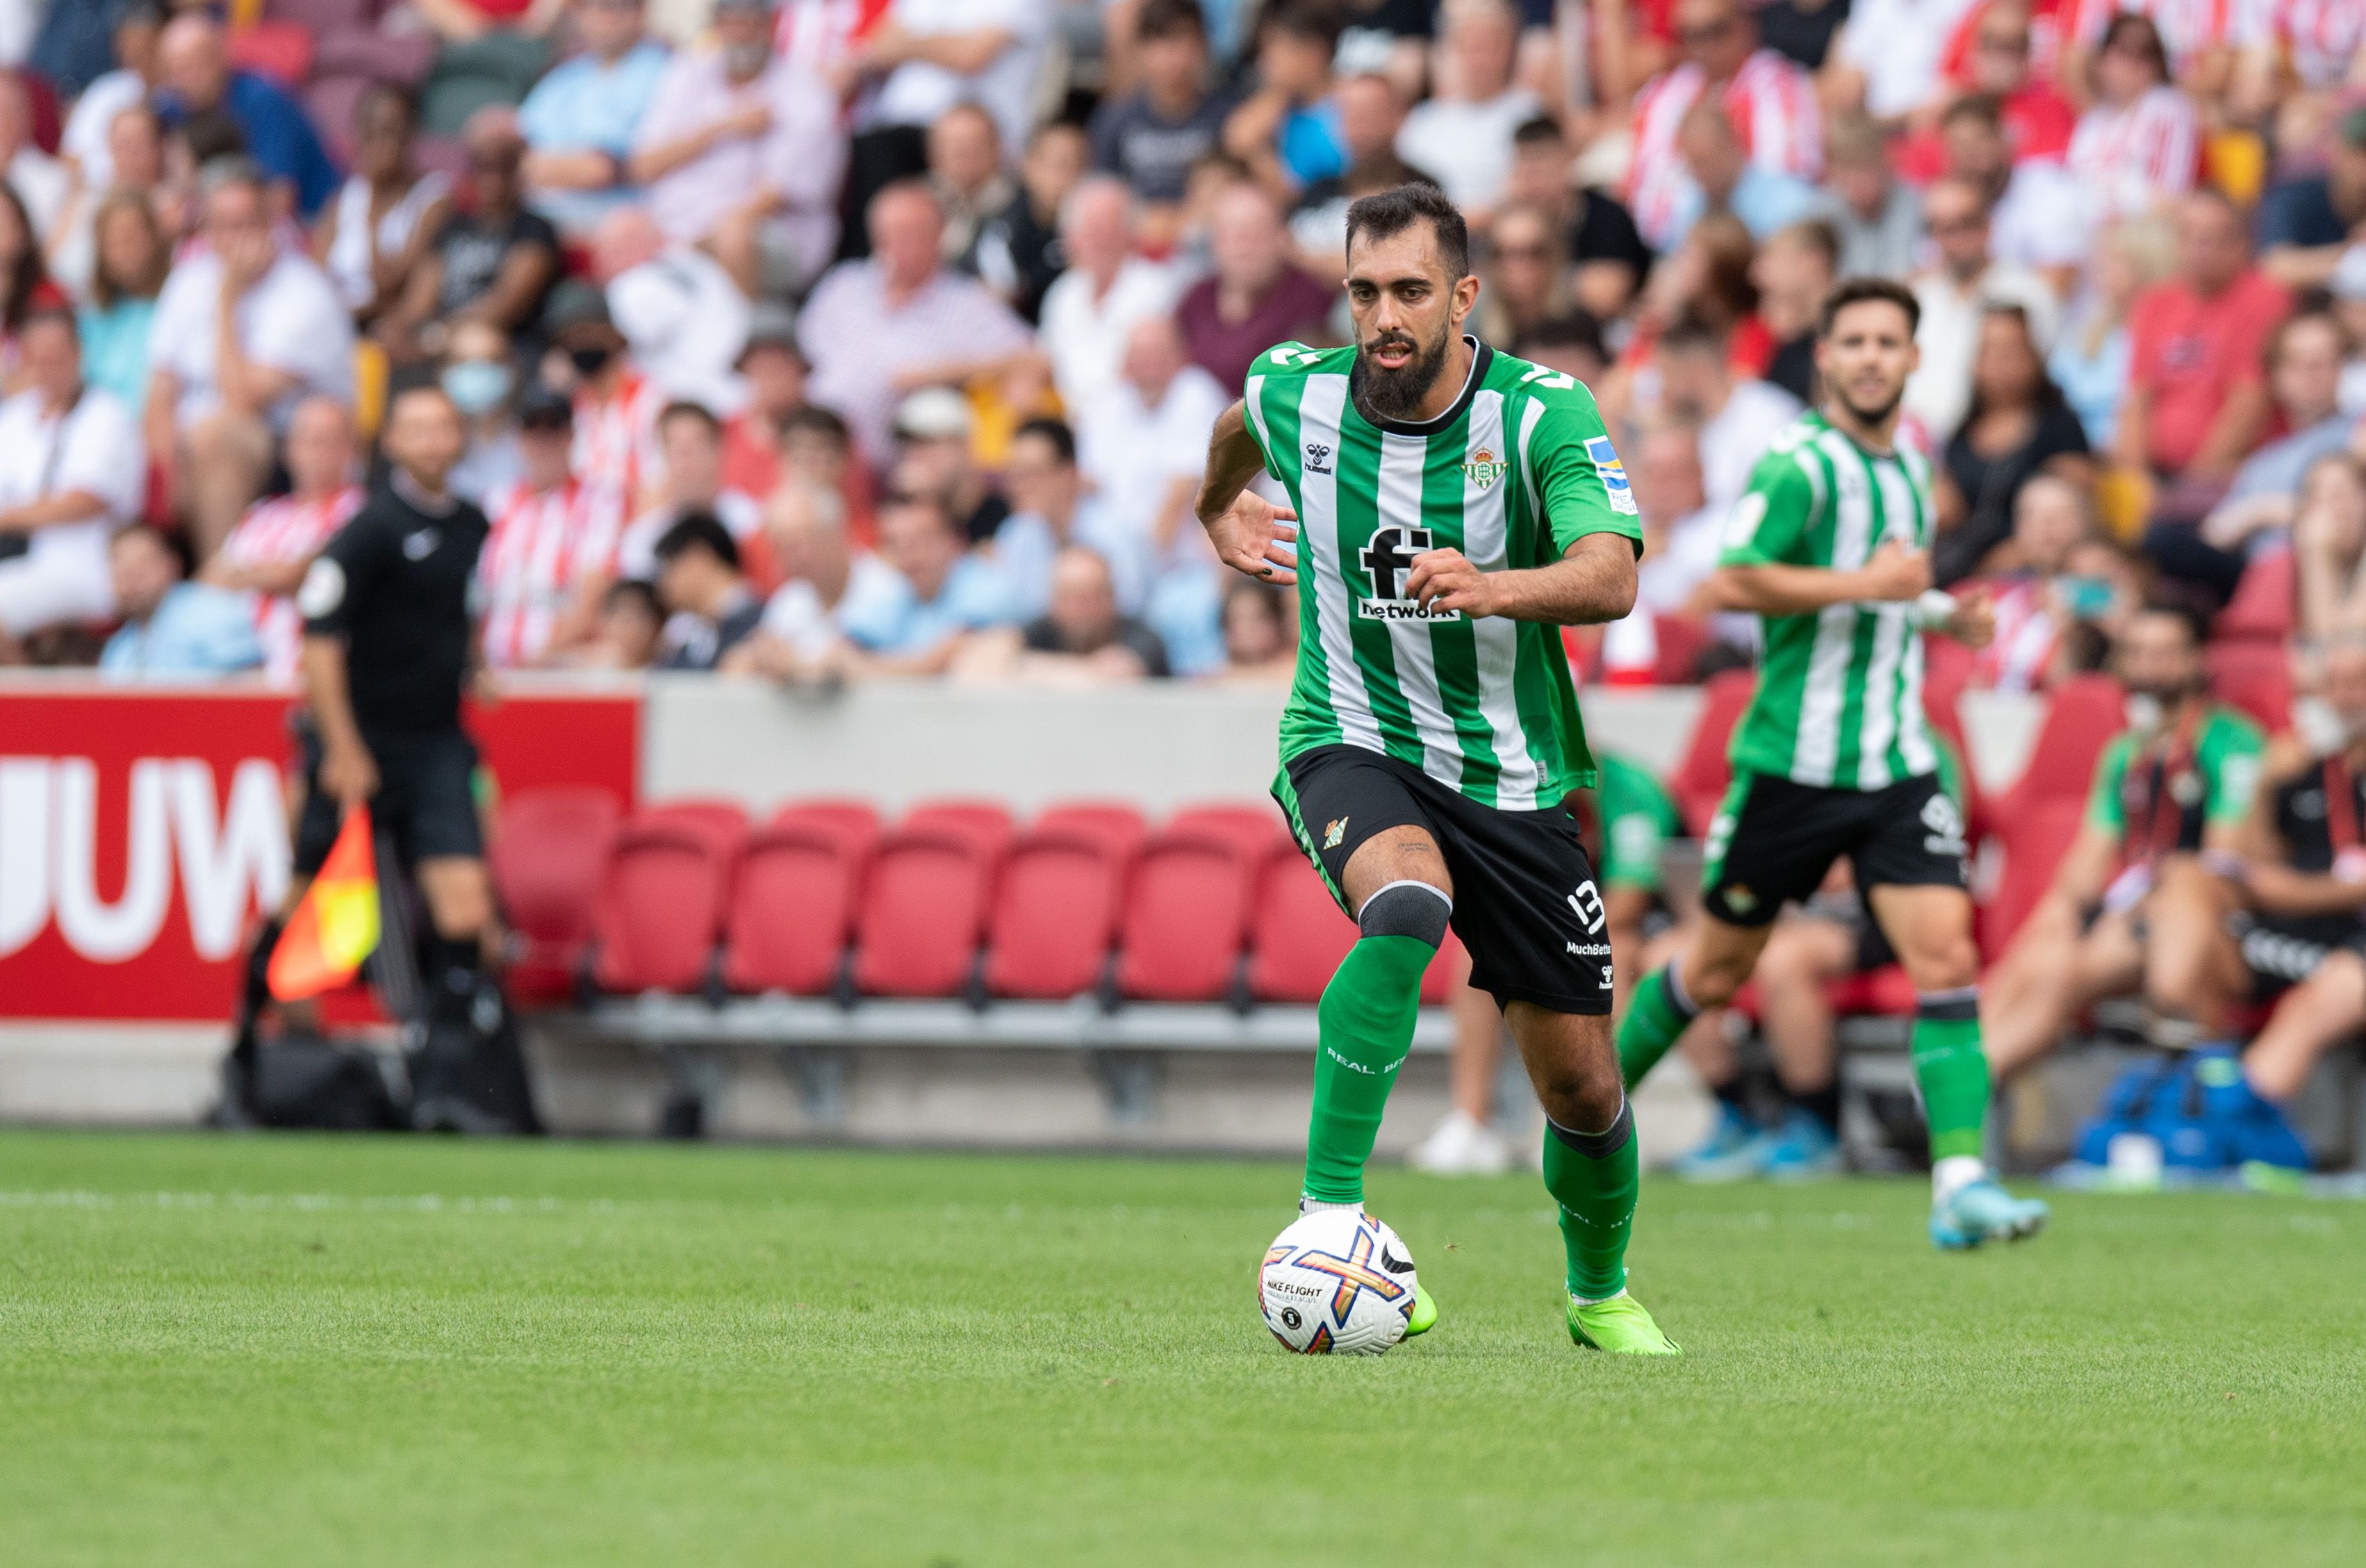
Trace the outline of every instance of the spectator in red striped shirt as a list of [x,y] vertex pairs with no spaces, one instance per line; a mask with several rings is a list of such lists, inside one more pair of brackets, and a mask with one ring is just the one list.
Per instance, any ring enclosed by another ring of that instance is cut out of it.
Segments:
[[2171,84],[2168,55],[2158,30],[2148,17],[2127,12],[2112,18],[2087,77],[2095,101],[2077,125],[2066,163],[2098,209],[2098,218],[2137,216],[2193,186],[2199,165],[2199,121],[2192,101]]
[[2141,17],[2161,42],[2168,65],[2163,79],[2180,83],[2198,98],[2209,101],[2224,91],[2229,79],[2240,16],[2248,0],[2065,0],[2064,75],[2075,95],[2087,90],[2081,86],[2101,54],[2109,51],[2114,31],[2128,16]]
[[1735,0],[1680,0],[1674,17],[1684,62],[1645,85],[1637,96],[1634,118],[1635,145],[1627,199],[1647,241],[1665,244],[1691,182],[1677,151],[1677,133],[1688,108],[1705,96],[1712,96],[1724,109],[1752,164],[1768,171],[1813,179],[1821,172],[1821,118],[1812,79],[1791,61],[1760,46],[1755,18]]
[[568,400],[550,392],[530,393],[519,410],[517,440],[524,468],[523,477],[493,493],[486,509],[492,524],[480,558],[479,577],[484,591],[483,649],[486,664],[498,670],[562,661],[586,650],[597,634],[603,598],[615,575],[616,547],[622,525],[622,500],[613,490],[581,480],[571,468],[572,410]]
[[275,685],[295,682],[302,640],[302,618],[292,597],[315,555],[362,504],[366,492],[354,479],[356,442],[346,407],[333,398],[317,394],[299,405],[290,419],[283,457],[292,483],[289,493],[263,500],[248,512],[200,572],[200,581],[253,594],[256,633],[263,646],[265,675]]

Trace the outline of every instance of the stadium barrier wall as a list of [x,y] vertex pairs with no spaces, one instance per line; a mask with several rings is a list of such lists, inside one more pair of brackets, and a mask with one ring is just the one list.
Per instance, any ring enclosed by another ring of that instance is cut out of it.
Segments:
[[[170,1122],[191,1118],[208,1102],[233,986],[238,940],[253,912],[275,903],[287,878],[284,791],[289,695],[255,687],[112,689],[84,676],[20,675],[0,679],[0,1118]],[[816,694],[693,675],[619,681],[513,680],[501,701],[469,716],[499,791],[572,781],[607,786],[625,802],[722,795],[760,811],[800,795],[860,795],[892,814],[930,796],[986,796],[1025,813],[1058,798],[1120,797],[1155,816],[1187,803],[1261,798],[1273,774],[1277,689],[1149,686],[1080,692],[886,682]],[[1107,1123],[1109,1087],[1076,1052],[884,1044],[863,1059],[863,1091],[835,1110],[837,1135],[1059,1143]],[[1159,1116],[1121,1134],[1150,1145],[1288,1147],[1303,1131],[1303,1062],[1277,1059],[1251,1066],[1230,1055],[1166,1067]],[[660,1086],[644,1051],[561,1036],[543,1057],[557,1124],[577,1131],[645,1131]],[[1664,772],[1685,746],[1700,700],[1695,690],[1589,691],[1584,705],[1594,739]],[[790,1134],[811,1127],[817,1086],[787,1055],[733,1089],[719,1133]],[[1966,705],[1976,769],[1985,784],[2008,784],[2023,761],[2042,704],[1982,696]],[[1425,1068],[1405,1085],[1409,1118],[1444,1090]]]

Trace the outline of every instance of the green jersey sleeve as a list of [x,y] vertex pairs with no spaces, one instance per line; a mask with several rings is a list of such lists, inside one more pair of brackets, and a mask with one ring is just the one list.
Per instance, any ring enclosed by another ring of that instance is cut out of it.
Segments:
[[1287,484],[1294,478],[1276,457],[1271,433],[1273,407],[1294,408],[1303,378],[1323,360],[1324,354],[1297,342],[1285,342],[1260,355],[1252,363],[1242,398],[1246,426],[1262,457],[1268,474],[1278,482]]
[[2196,761],[2206,779],[2206,821],[2221,825],[2241,822],[2249,811],[2260,774],[2266,741],[2258,726],[2243,715],[2222,709],[2214,711],[2196,744]]
[[2124,833],[2126,826],[2124,807],[2124,780],[2135,742],[2131,735],[2124,734],[2112,740],[2098,760],[2090,793],[2085,819],[2087,825],[2117,836]]
[[1602,885],[1656,891],[1662,886],[1662,852],[1677,821],[1673,800],[1648,771],[1617,755],[1606,754],[1597,757],[1600,771],[1596,799],[1601,823],[1602,861],[1598,870]]
[[1590,391],[1568,374],[1535,374],[1521,389],[1533,400],[1522,419],[1521,454],[1544,512],[1556,555],[1564,554],[1583,536],[1607,532],[1628,537],[1639,556],[1642,549],[1639,511],[1629,482]]
[[1800,559],[1800,545],[1815,517],[1821,499],[1817,482],[1790,444],[1777,446],[1755,464],[1748,488],[1734,504],[1725,522],[1719,558],[1719,566],[1751,566],[1792,563]]

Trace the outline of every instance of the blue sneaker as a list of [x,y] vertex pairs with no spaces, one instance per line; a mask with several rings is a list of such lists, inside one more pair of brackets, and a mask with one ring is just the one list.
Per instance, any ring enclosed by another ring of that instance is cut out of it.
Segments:
[[1757,1128],[1730,1106],[1719,1100],[1718,1121],[1702,1145],[1673,1161],[1670,1169],[1682,1179],[1703,1182],[1727,1182],[1746,1179],[1759,1172],[1761,1137]]
[[2042,1201],[2016,1199],[1990,1178],[1984,1177],[1963,1187],[1944,1201],[1933,1203],[1928,1231],[1934,1246],[1944,1250],[1968,1250],[1990,1240],[2016,1241],[2035,1235],[2045,1224],[2051,1212]]
[[1845,1167],[1842,1153],[1835,1134],[1815,1115],[1795,1107],[1788,1111],[1783,1122],[1759,1142],[1759,1173],[1769,1179],[1793,1181],[1820,1179],[1841,1174]]

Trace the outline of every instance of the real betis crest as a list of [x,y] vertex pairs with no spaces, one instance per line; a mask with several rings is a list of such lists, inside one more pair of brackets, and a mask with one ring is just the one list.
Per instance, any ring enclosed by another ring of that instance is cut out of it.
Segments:
[[1474,450],[1463,465],[1467,479],[1482,490],[1491,489],[1504,474],[1507,466],[1506,462],[1497,457],[1489,447],[1482,446]]

